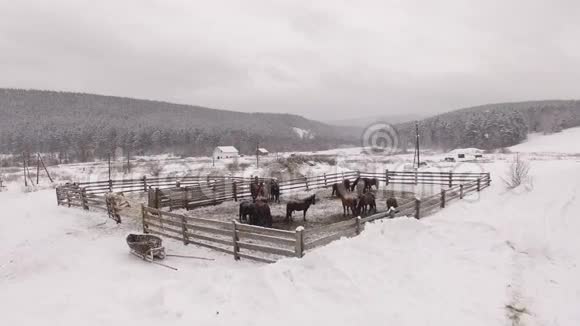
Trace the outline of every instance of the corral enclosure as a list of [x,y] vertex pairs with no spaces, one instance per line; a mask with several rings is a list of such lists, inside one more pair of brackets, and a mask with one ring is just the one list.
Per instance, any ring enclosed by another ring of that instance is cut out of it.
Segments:
[[[118,180],[96,183],[74,184],[56,188],[58,205],[78,206],[87,209],[91,207],[106,208],[111,217],[121,222],[121,215],[141,224],[144,232],[150,233],[232,254],[236,259],[247,258],[271,263],[281,257],[301,257],[307,251],[340,238],[354,236],[360,233],[366,222],[393,216],[386,209],[384,202],[387,197],[395,196],[400,202],[398,215],[420,218],[445,207],[447,203],[488,187],[491,181],[489,173],[413,172],[386,171],[382,173],[369,173],[357,171],[300,178],[279,181],[282,200],[280,204],[270,203],[274,219],[274,229],[241,224],[237,221],[239,200],[250,197],[249,184],[252,179],[232,177],[155,179]],[[342,204],[330,195],[332,185],[346,179],[377,178],[380,188],[376,190],[378,212],[367,217],[342,216]],[[319,201],[309,209],[304,223],[301,212],[297,212],[289,223],[285,221],[285,202],[291,198],[302,198],[312,193],[318,194]],[[128,214],[102,197],[111,190],[135,192],[134,200],[144,202],[137,212],[133,204],[132,214]]]

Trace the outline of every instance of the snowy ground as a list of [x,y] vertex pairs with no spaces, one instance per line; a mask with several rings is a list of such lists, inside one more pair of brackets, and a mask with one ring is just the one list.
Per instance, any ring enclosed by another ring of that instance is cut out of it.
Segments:
[[140,229],[137,222],[116,225],[101,214],[56,206],[54,191],[49,189],[28,193],[13,191],[0,193],[3,213],[0,219],[0,300],[2,323],[8,325],[193,325],[297,325],[491,325],[578,325],[580,321],[580,241],[577,236],[580,232],[580,162],[573,156],[532,160],[533,188],[507,191],[500,180],[507,170],[511,156],[505,155],[485,164],[464,163],[460,169],[483,169],[492,173],[493,185],[481,193],[459,201],[423,220],[400,218],[368,224],[360,236],[335,242],[311,252],[301,259],[285,259],[270,265],[245,261],[235,262],[231,256],[167,240],[168,252],[211,257],[215,262],[168,258],[165,262],[180,269],[175,271],[145,263],[128,254],[124,239],[127,232]]

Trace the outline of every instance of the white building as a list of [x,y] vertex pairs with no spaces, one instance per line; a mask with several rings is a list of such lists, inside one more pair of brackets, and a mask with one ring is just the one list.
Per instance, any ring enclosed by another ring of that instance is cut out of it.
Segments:
[[219,146],[214,149],[213,156],[213,158],[217,160],[218,159],[235,158],[239,157],[239,152],[235,147],[231,146]]
[[269,154],[268,150],[267,150],[264,148],[258,148],[258,154],[262,156],[267,156]]

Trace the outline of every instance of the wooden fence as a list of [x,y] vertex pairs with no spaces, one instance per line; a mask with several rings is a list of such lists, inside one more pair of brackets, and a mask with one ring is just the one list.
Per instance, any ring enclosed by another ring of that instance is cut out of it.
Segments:
[[[281,230],[254,226],[239,223],[235,220],[228,222],[192,217],[169,212],[143,205],[142,212],[143,232],[162,236],[180,241],[186,245],[193,244],[233,255],[236,260],[243,258],[269,263],[284,257],[302,257],[306,252],[344,237],[354,237],[363,231],[365,223],[392,216],[387,212],[381,212],[364,218],[358,217],[327,225],[309,229],[299,227],[292,231]],[[460,199],[469,194],[483,190],[490,185],[490,179],[485,176],[479,179],[444,190],[439,194],[420,199],[408,200],[399,206],[399,212],[395,215],[422,218],[434,212],[447,206],[451,201]]]
[[303,252],[302,245],[303,228],[299,227],[294,231],[287,231],[241,224],[234,220],[227,222],[198,218],[176,214],[149,207],[142,205],[143,232],[157,235],[181,241],[186,245],[193,244],[233,255],[235,259],[245,258],[263,262],[273,262],[282,257],[302,257]]

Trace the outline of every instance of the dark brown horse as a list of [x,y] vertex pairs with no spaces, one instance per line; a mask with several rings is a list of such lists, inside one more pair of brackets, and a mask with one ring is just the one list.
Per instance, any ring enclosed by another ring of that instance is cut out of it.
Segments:
[[255,211],[254,220],[252,224],[255,225],[265,227],[272,227],[272,217],[270,208],[267,202],[267,199],[262,197],[257,197],[255,204]]
[[365,214],[369,213],[369,214],[374,211],[376,213],[377,209],[376,208],[376,203],[375,196],[372,192],[367,192],[359,197],[358,210],[359,214]]
[[253,202],[256,202],[256,198],[259,196],[264,196],[264,186],[263,182],[258,182],[257,176],[254,181],[250,184],[250,190]]
[[305,222],[305,218],[307,211],[311,205],[314,205],[316,201],[315,194],[312,195],[302,200],[295,200],[287,202],[287,206],[286,210],[287,212],[286,216],[286,220],[289,221],[294,211],[303,211],[303,219]]

